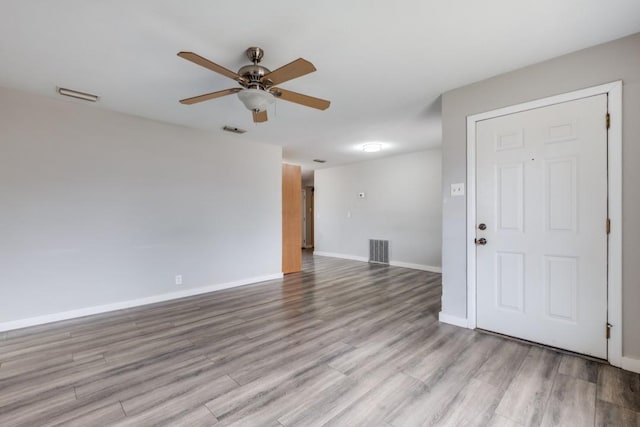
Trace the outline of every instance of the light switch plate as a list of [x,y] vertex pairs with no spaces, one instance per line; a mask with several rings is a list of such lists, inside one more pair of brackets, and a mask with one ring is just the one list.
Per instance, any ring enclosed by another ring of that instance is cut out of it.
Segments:
[[450,193],[452,197],[461,196],[465,195],[464,183],[454,183],[456,184],[451,184],[451,188]]

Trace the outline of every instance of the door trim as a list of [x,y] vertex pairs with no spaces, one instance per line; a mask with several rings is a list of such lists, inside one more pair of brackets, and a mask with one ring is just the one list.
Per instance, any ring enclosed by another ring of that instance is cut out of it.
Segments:
[[[476,222],[476,124],[480,121],[542,107],[602,94],[608,94],[608,109],[611,119],[608,133],[608,211],[611,222],[611,228],[608,240],[608,297],[607,310],[608,322],[612,325],[610,338],[607,342],[609,364],[620,367],[622,362],[622,186],[622,80],[510,106],[478,114],[467,116],[467,281],[467,328],[476,329],[476,248],[474,243]],[[605,334],[605,324],[601,332]]]

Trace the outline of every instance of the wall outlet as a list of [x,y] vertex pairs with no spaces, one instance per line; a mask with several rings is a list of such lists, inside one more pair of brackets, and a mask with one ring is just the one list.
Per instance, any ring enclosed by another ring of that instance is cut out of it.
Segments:
[[183,280],[182,275],[176,275],[175,278],[175,284],[177,285],[181,285],[183,284]]
[[462,196],[465,194],[464,183],[454,183],[456,184],[451,184],[450,196],[454,197],[458,196]]

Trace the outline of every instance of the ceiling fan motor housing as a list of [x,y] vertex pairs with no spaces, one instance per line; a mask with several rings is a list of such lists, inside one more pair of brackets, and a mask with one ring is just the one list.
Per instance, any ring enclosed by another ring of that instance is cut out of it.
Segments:
[[270,73],[270,70],[260,65],[254,64],[244,66],[239,69],[238,74],[245,80],[240,82],[241,85],[247,88],[258,89],[264,90],[270,86],[270,81],[266,80],[262,81],[262,78],[266,75]]

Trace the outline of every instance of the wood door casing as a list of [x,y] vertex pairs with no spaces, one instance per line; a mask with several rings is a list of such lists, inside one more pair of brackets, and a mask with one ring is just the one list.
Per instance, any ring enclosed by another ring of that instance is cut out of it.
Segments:
[[314,248],[314,186],[308,186],[303,188],[302,192],[303,202],[303,223],[302,232],[303,238],[302,245],[303,249]]
[[302,195],[301,167],[295,165],[283,164],[282,171],[282,270],[284,274],[301,271],[302,269],[302,253],[301,249],[302,235],[302,209],[301,211]]
[[314,198],[314,187],[307,187],[307,207],[306,205],[307,213],[306,211],[307,219],[307,234],[306,239],[307,247],[311,247],[311,248],[315,246],[314,241],[314,219],[315,215]]

